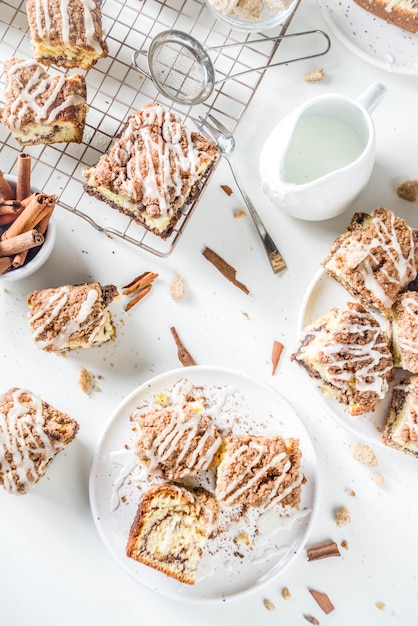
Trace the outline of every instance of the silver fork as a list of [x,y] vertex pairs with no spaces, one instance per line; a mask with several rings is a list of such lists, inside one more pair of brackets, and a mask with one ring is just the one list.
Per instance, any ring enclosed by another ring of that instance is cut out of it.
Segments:
[[233,136],[224,125],[209,113],[206,119],[199,115],[199,122],[194,120],[196,125],[202,133],[215,142],[221,155],[225,158],[229,165],[235,181],[244,199],[262,241],[272,268],[274,273],[278,273],[287,268],[286,264],[276,245],[267,231],[257,211],[241,183],[236,170],[234,169],[232,156],[235,148],[235,140]]

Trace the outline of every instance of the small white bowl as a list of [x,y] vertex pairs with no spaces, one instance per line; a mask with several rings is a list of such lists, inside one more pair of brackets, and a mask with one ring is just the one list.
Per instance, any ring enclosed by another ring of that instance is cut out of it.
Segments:
[[[55,244],[56,236],[56,228],[53,216],[49,222],[45,237],[44,243],[39,247],[29,251],[28,255],[28,259],[22,267],[14,269],[10,269],[3,274],[0,274],[0,282],[9,282],[22,280],[30,276],[40,269],[46,262],[50,256]],[[5,175],[5,178],[13,188],[16,186],[16,176]],[[32,188],[31,191],[39,191],[35,188]]]
[[234,13],[226,13],[214,7],[210,0],[206,0],[207,6],[211,12],[217,19],[226,24],[231,28],[239,31],[248,32],[265,32],[274,28],[284,23],[294,10],[298,0],[292,0],[287,8],[281,10],[275,11],[269,9],[265,6],[263,6],[259,19],[255,19],[247,18],[242,15]]

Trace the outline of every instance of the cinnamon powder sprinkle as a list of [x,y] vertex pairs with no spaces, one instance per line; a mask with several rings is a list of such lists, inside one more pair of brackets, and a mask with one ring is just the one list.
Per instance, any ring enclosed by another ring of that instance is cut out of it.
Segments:
[[337,542],[328,542],[328,543],[315,547],[307,549],[308,561],[314,561],[329,557],[336,556],[342,556],[336,543]]
[[230,265],[226,261],[210,248],[206,247],[203,252],[203,256],[216,267],[221,274],[236,286],[243,291],[248,295],[249,291],[247,287],[236,279],[236,270]]

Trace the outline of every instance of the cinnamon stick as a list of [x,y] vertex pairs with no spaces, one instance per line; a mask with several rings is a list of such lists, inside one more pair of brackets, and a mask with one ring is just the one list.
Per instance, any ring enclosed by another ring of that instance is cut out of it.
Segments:
[[13,257],[3,257],[1,258],[0,259],[0,274],[4,274],[11,266],[12,268]]
[[314,561],[325,558],[333,556],[342,556],[336,543],[337,542],[332,541],[322,545],[315,547],[308,548],[307,551],[308,561]]
[[17,269],[23,266],[26,260],[27,255],[29,251],[30,250],[23,250],[15,255],[13,258],[12,264],[14,269]]
[[11,256],[40,245],[44,242],[44,236],[34,229],[33,230],[24,232],[14,237],[1,241],[0,242],[0,257]]
[[17,166],[16,200],[20,201],[26,198],[30,195],[31,164],[31,158],[29,154],[23,152],[18,155]]
[[14,215],[15,217],[24,209],[23,205],[19,202],[15,200],[4,200],[0,202],[0,216],[7,215]]
[[202,254],[207,260],[213,264],[218,270],[223,275],[232,283],[248,295],[249,291],[247,287],[236,279],[236,270],[230,265],[226,261],[210,248],[206,247],[205,248]]
[[138,293],[129,300],[125,307],[125,311],[128,311],[147,295],[150,291],[153,285],[149,284]]
[[47,194],[38,194],[12,224],[9,229],[4,232],[1,237],[1,240],[8,239],[28,230],[32,230],[55,205],[58,196],[51,196]]
[[153,273],[148,271],[135,278],[123,287],[122,295],[128,295],[142,289],[150,284],[158,277],[158,273]]
[[170,329],[176,343],[178,350],[177,354],[179,359],[183,366],[191,366],[196,365],[195,361],[184,345],[181,341],[175,327],[171,327]]
[[15,194],[13,189],[6,179],[5,179],[4,175],[0,170],[0,197],[4,200],[10,200],[15,199]]
[[321,592],[311,589],[308,590],[319,606],[325,614],[328,614],[334,610],[335,608],[331,601],[329,597],[326,593]]

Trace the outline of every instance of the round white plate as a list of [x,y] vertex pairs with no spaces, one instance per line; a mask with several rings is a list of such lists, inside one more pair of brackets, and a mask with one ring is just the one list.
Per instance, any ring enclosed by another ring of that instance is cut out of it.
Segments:
[[[343,409],[334,398],[328,397],[323,394],[311,378],[310,379],[316,390],[318,399],[327,414],[339,424],[357,437],[372,444],[384,445],[380,438],[386,418],[391,396],[390,389],[384,399],[380,401],[373,412],[358,416],[352,416]],[[301,308],[298,321],[298,334],[301,335],[304,327],[318,318],[334,307],[342,308],[350,301],[354,301],[348,293],[337,281],[331,278],[321,267],[314,276],[306,292]],[[382,315],[374,314],[375,318],[385,327],[385,322]]]
[[350,50],[366,61],[385,70],[401,74],[418,75],[418,34],[410,33],[375,16],[358,5],[352,0],[319,0],[319,6],[328,25],[341,42]]
[[[223,368],[196,366],[174,370],[155,377],[133,391],[116,409],[100,438],[94,455],[90,477],[90,500],[93,517],[98,531],[106,547],[118,563],[141,584],[164,595],[187,601],[221,601],[260,588],[281,574],[294,560],[305,544],[312,524],[317,505],[318,477],[316,456],[310,437],[301,420],[285,399],[273,388],[246,375]],[[151,404],[156,393],[176,393],[191,386],[199,387],[216,411],[214,418],[220,429],[231,427],[235,434],[247,432],[269,435],[277,434],[298,439],[302,453],[301,470],[307,480],[302,486],[300,511],[285,510],[280,506],[259,518],[255,509],[250,509],[249,519],[242,517],[234,520],[227,506],[221,512],[221,522],[226,525],[226,531],[209,540],[198,570],[197,582],[193,585],[183,584],[126,556],[125,547],[141,493],[149,487],[149,481],[139,469],[134,456],[135,438],[130,417],[137,407]],[[233,541],[244,532],[251,538],[250,546]],[[256,525],[260,532],[255,540]]]

